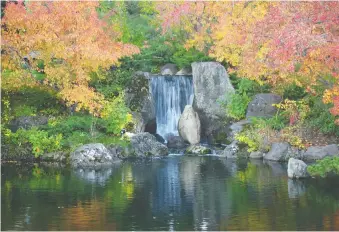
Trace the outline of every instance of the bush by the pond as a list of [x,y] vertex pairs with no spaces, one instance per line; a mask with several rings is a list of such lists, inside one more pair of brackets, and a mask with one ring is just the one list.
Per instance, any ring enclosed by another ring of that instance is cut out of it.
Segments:
[[4,133],[5,144],[6,143],[16,147],[31,147],[32,152],[36,158],[37,157],[44,153],[56,151],[61,149],[62,134],[56,134],[51,136],[50,137],[46,131],[39,130],[35,127],[28,130],[20,129],[14,133],[7,129]]
[[308,166],[307,170],[311,176],[313,176],[318,177],[316,176],[325,177],[331,175],[339,175],[339,157],[327,157],[321,160],[318,160],[315,164]]

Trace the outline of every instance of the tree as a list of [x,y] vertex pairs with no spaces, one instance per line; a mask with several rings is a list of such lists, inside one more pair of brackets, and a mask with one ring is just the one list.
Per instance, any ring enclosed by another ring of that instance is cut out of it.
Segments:
[[[230,71],[236,70],[239,76],[243,76],[250,79],[256,80],[260,83],[269,82],[274,86],[295,83],[300,86],[306,87],[309,92],[314,92],[314,86],[322,83],[326,88],[323,98],[324,103],[333,103],[334,107],[330,110],[334,115],[338,115],[339,82],[338,71],[338,20],[337,13],[339,9],[339,2],[210,2],[177,2],[173,3],[158,3],[159,17],[163,30],[168,31],[175,29],[185,30],[188,35],[186,42],[187,47],[194,46],[201,50],[207,49],[208,54],[220,61],[227,61],[230,65]],[[326,80],[325,76],[331,76],[331,81]]]
[[115,27],[106,23],[98,17],[96,9],[100,2],[21,2],[17,3],[8,3],[5,8],[2,23],[2,89],[9,91],[25,86],[45,85],[58,91],[58,96],[69,105],[77,104],[77,109],[86,109],[93,113],[99,113],[104,103],[104,98],[88,85],[91,72],[96,72],[100,68],[104,69],[108,68],[113,64],[118,65],[120,57],[132,55],[139,52],[138,47],[120,42],[121,32]]

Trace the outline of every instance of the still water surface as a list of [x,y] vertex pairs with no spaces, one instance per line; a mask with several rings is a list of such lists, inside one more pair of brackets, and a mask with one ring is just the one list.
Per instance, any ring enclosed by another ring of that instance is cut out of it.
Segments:
[[168,158],[145,161],[127,161],[110,168],[91,170],[62,168],[49,165],[27,165],[3,164],[1,172],[1,230],[171,230],[339,230],[339,181],[334,179],[325,181],[308,180],[304,181],[294,181],[287,179],[286,166],[278,163],[246,160],[242,161],[232,161],[217,157],[197,157],[169,156]]

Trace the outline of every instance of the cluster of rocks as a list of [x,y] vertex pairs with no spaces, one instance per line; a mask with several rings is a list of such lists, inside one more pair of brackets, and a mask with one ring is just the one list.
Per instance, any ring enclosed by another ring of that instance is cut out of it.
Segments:
[[64,152],[60,152],[48,153],[41,156],[41,161],[51,161],[64,162],[68,161],[72,167],[83,167],[104,166],[111,165],[115,163],[119,162],[125,158],[134,157],[159,157],[168,155],[168,147],[161,143],[156,140],[155,136],[147,132],[142,133],[136,134],[131,136],[130,141],[131,142],[129,146],[111,145],[106,146],[100,143],[86,144],[77,148],[75,151],[68,154]]

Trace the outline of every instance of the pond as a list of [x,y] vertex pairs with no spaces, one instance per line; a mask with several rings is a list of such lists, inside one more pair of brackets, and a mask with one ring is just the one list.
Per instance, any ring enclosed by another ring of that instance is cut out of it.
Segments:
[[281,230],[339,230],[339,179],[321,180],[288,180],[286,172],[286,164],[253,160],[234,161],[212,156],[202,157],[190,157],[173,155],[162,159],[125,161],[118,165],[109,168],[93,169],[72,169],[49,164],[20,165],[16,164],[1,164],[1,230],[166,230]]

